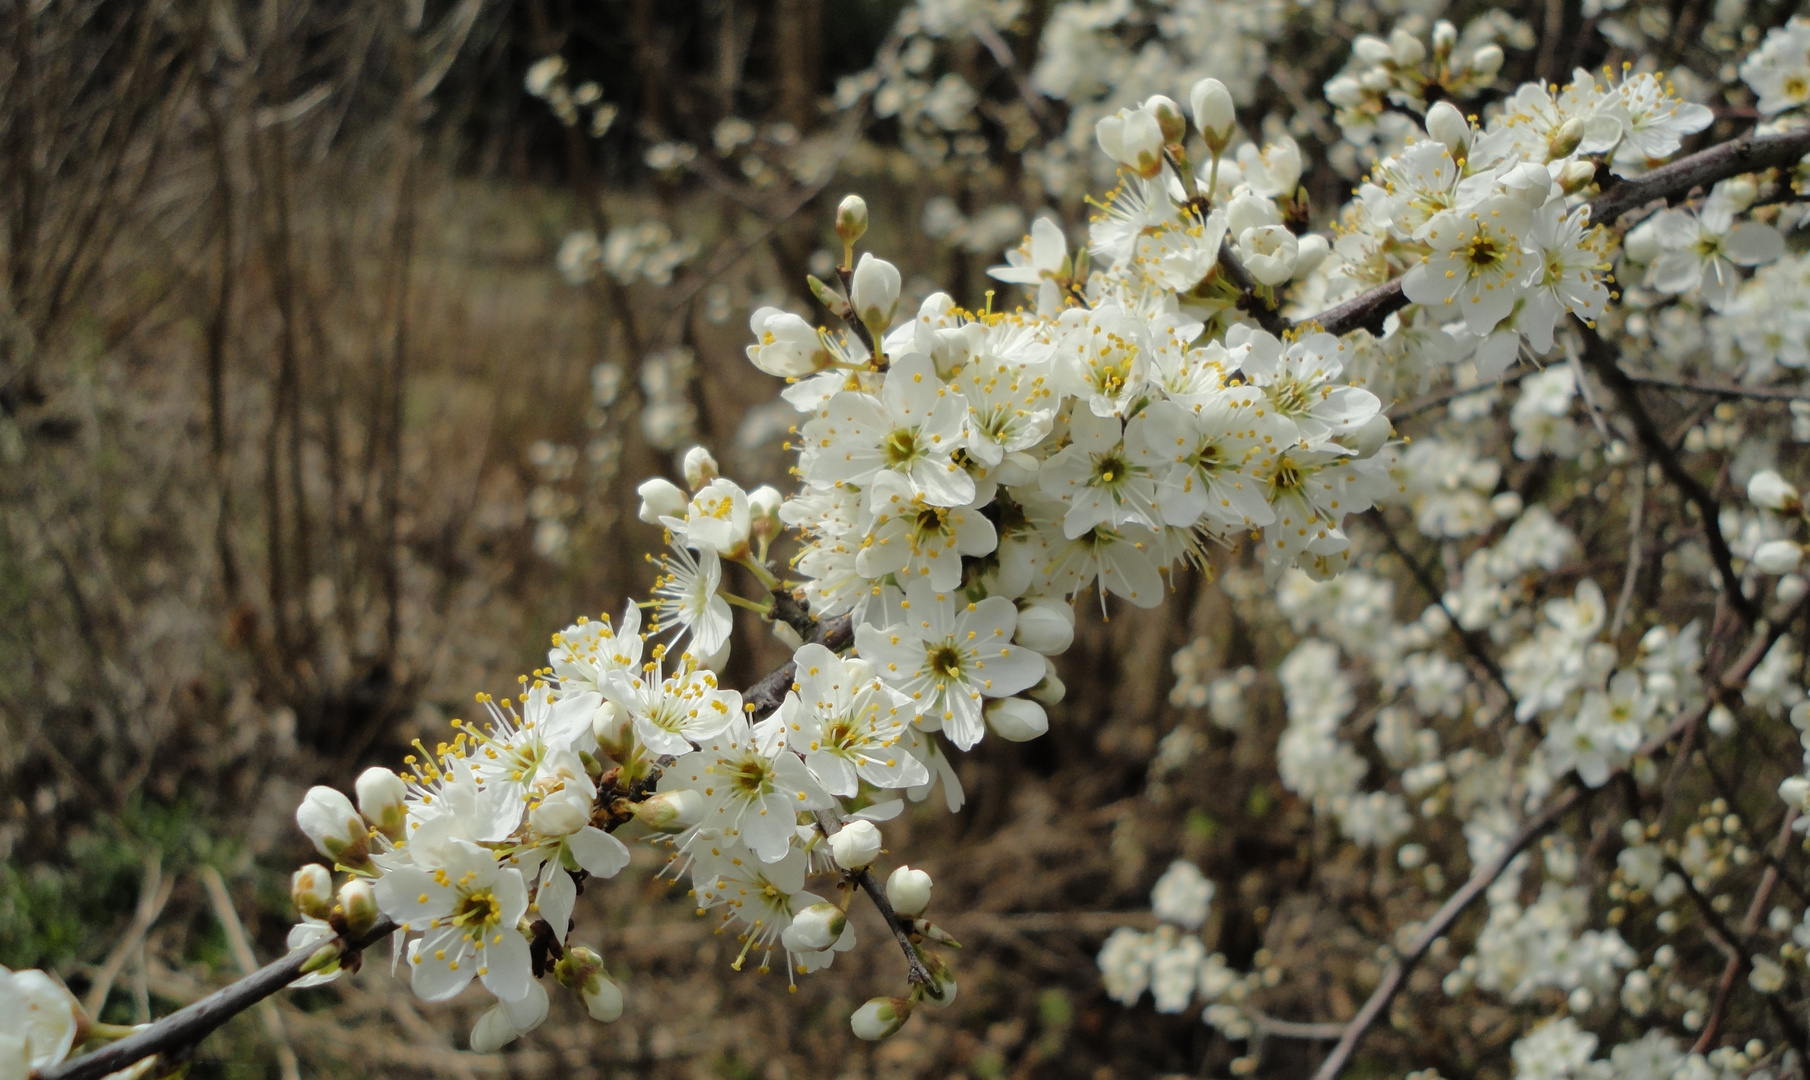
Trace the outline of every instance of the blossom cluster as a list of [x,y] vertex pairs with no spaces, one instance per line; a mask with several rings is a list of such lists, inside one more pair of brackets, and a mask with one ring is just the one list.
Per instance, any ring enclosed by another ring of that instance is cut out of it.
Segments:
[[[1079,247],[1046,216],[991,275],[1025,290],[1024,308],[968,310],[940,291],[904,310],[901,270],[859,246],[867,208],[852,195],[839,207],[837,284],[809,283],[838,328],[773,305],[753,311],[748,361],[786,383],[798,490],[741,486],[701,447],[684,455],[681,479],[643,482],[639,516],[666,537],[652,593],[619,616],[569,625],[513,700],[480,699],[487,719],[342,793],[315,788],[297,819],[331,864],[297,872],[295,946],[320,948],[309,980],[334,978],[347,940],[392,922],[418,995],[444,1001],[477,980],[497,999],[471,1040],[495,1048],[545,1021],[549,971],[603,1021],[621,1015],[623,994],[596,951],[570,940],[579,883],[627,869],[632,835],[668,850],[665,870],[742,945],[734,966],[783,964],[790,979],[828,966],[855,942],[848,903],[865,888],[908,945],[910,997],[875,997],[850,1018],[858,1036],[896,1033],[919,1003],[953,1000],[954,974],[929,948],[949,938],[927,919],[929,876],[904,866],[877,880],[883,823],[938,789],[951,812],[965,801],[950,752],[1043,736],[1065,691],[1054,661],[1074,640],[1076,600],[1155,607],[1177,569],[1248,549],[1267,596],[1300,638],[1274,672],[1287,721],[1276,750],[1282,786],[1439,893],[1447,864],[1410,836],[1422,822],[1451,817],[1472,866],[1503,856],[1520,821],[1571,777],[1590,789],[1628,771],[1706,698],[1701,624],[1648,626],[1629,655],[1617,644],[1626,610],[1585,573],[1566,596],[1537,596],[1530,579],[1557,570],[1579,541],[1550,511],[1501,488],[1507,460],[1464,421],[1490,417],[1500,395],[1486,386],[1518,363],[1578,351],[1571,327],[1610,318],[1616,271],[1645,289],[1730,316],[1801,276],[1749,179],[1726,180],[1697,202],[1651,214],[1620,243],[1592,214],[1591,195],[1661,165],[1713,119],[1655,72],[1631,69],[1520,87],[1480,121],[1446,99],[1484,93],[1503,63],[1501,24],[1461,33],[1440,22],[1427,45],[1408,31],[1357,41],[1350,67],[1325,88],[1349,139],[1374,157],[1328,235],[1311,232],[1304,151],[1290,136],[1241,140],[1237,86],[1203,75],[1181,105],[1160,93],[1091,116],[1088,134],[1118,175]],[[1488,921],[1444,986],[1521,1002],[1557,990],[1575,1014],[1654,979],[1616,929],[1592,929],[1573,849],[1555,842],[1530,900],[1523,853],[1488,888]],[[1129,1005],[1149,990],[1163,1012],[1205,1002],[1204,1019],[1235,1041],[1262,1030],[1246,998],[1281,977],[1271,965],[1240,976],[1194,934],[1209,916],[1213,883],[1178,862],[1156,887],[1157,932],[1117,931],[1099,957],[1109,993]],[[1353,565],[1352,518],[1383,504],[1407,505],[1423,537],[1476,540],[1419,617],[1397,622],[1393,586]],[[1627,460],[1627,447],[1571,418],[1590,391],[1572,362],[1526,375],[1507,419],[1516,461]],[[1801,559],[1802,502],[1777,473],[1752,473],[1753,514],[1731,521],[1745,580],[1792,575]],[[1380,396],[1462,377],[1481,386],[1431,437],[1402,446]],[[737,607],[758,614],[794,651],[774,685],[723,686]],[[1534,1030],[1513,1051],[1523,1075],[1568,1075],[1590,1061],[1597,1042],[1567,1015]],[[1397,279],[1407,303],[1375,332],[1326,333],[1311,316]],[[1178,706],[1210,705],[1222,728],[1243,727],[1255,673],[1206,679],[1196,657]],[[1747,679],[1747,704],[1781,713],[1801,703],[1788,636]],[[1768,108],[1789,95],[1793,21],[1742,68]],[[1463,717],[1486,729],[1500,716],[1524,751],[1497,756],[1443,743],[1440,725]],[[1728,350],[1789,352],[1790,304],[1769,339],[1730,321]],[[1501,658],[1490,686],[1452,644],[1487,631]],[[1619,869],[1630,888],[1675,901],[1678,892],[1637,855]],[[1685,1060],[1677,1046],[1650,1038],[1616,1047],[1610,1061]],[[930,36],[1004,14],[923,8]],[[1380,698],[1366,736],[1351,725],[1361,677]],[[961,128],[952,88],[927,90],[927,114]],[[1700,877],[1725,856],[1707,842],[1675,859]],[[1048,32],[1086,35],[1085,10],[1065,4]],[[1035,77],[1079,96],[1081,73],[1056,66]],[[764,596],[736,595],[731,576],[757,581]],[[1810,805],[1810,781],[1780,793]],[[574,266],[611,262],[588,247]]]

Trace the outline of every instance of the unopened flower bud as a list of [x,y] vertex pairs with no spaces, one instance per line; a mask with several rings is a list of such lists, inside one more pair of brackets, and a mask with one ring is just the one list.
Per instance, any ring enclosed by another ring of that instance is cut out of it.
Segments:
[[1800,575],[1793,573],[1781,577],[1775,588],[1775,596],[1781,604],[1789,605],[1798,602],[1810,589],[1810,582]]
[[911,1003],[905,999],[894,997],[874,997],[864,1004],[851,1017],[851,1027],[856,1037],[869,1041],[878,1041],[889,1037],[897,1032],[910,1017],[912,1009]]
[[1101,118],[1096,124],[1096,139],[1107,155],[1146,179],[1155,178],[1162,170],[1164,141],[1161,127],[1154,116],[1142,110],[1122,110],[1117,114]]
[[1326,237],[1318,233],[1308,233],[1298,237],[1297,254],[1292,280],[1300,280],[1308,276],[1322,264],[1331,251],[1331,246]]
[[592,735],[602,747],[616,742],[631,722],[631,718],[625,709],[605,699],[597,708],[592,718]]
[[1231,140],[1236,127],[1235,104],[1227,88],[1220,80],[1208,77],[1195,82],[1190,94],[1190,103],[1196,125],[1210,150],[1216,155],[1222,153]]
[[1567,162],[1560,170],[1556,178],[1557,185],[1563,194],[1570,195],[1578,193],[1595,181],[1596,168],[1593,162],[1581,159]]
[[920,988],[924,999],[941,1008],[945,1008],[954,1003],[957,995],[957,985],[952,969],[935,954],[926,952],[922,958],[931,976],[931,983]]
[[863,199],[859,195],[851,194],[844,198],[838,206],[835,222],[835,229],[846,248],[850,248],[863,237],[868,227],[868,209]]
[[1548,160],[1557,160],[1571,155],[1581,143],[1585,132],[1583,117],[1574,116],[1566,118],[1548,139]]
[[1759,191],[1757,186],[1750,178],[1743,176],[1723,181],[1717,185],[1711,197],[1719,196],[1723,204],[1736,213],[1744,212],[1751,207],[1758,197]]
[[1458,38],[1458,31],[1454,24],[1448,20],[1442,19],[1435,23],[1431,37],[1433,48],[1435,52],[1448,55],[1457,42]]
[[1471,130],[1468,122],[1460,111],[1448,101],[1439,101],[1426,112],[1425,125],[1429,136],[1444,145],[1456,155],[1461,154],[1470,143]]
[[606,974],[601,956],[587,947],[568,945],[564,957],[554,963],[554,976],[561,984],[579,993],[593,1019],[611,1023],[622,1015],[624,1003],[622,991]]
[[352,878],[342,885],[337,896],[337,905],[345,920],[347,937],[355,939],[362,937],[370,931],[378,919],[379,909],[371,882],[361,878]]
[[1258,283],[1269,286],[1281,285],[1293,276],[1298,252],[1298,241],[1292,232],[1283,225],[1264,225],[1246,229],[1238,236],[1238,249],[1247,270]]
[[1392,53],[1389,43],[1374,35],[1361,34],[1352,41],[1352,53],[1360,60],[1367,64],[1378,64],[1392,60]]
[[868,253],[863,254],[851,277],[850,300],[857,318],[877,337],[885,332],[892,324],[900,298],[902,283],[900,272],[894,264]]
[[1768,469],[1754,474],[1748,481],[1747,491],[1750,501],[1757,506],[1779,512],[1794,512],[1801,508],[1799,493],[1795,487],[1787,482],[1774,470]]
[[838,865],[846,871],[858,871],[870,865],[880,853],[882,846],[882,837],[878,828],[869,821],[857,819],[848,822],[830,838],[831,854]]
[[1810,809],[1810,778],[1803,776],[1793,776],[1782,781],[1777,789],[1779,797],[1786,805],[1800,809]]
[[1493,79],[1503,66],[1505,59],[1504,51],[1499,45],[1492,43],[1481,47],[1472,54],[1469,66],[1471,70],[1486,78]]
[[829,948],[841,937],[847,926],[847,915],[835,904],[821,902],[812,905],[797,914],[783,935],[786,946],[799,951],[817,951]]
[[902,865],[893,871],[886,881],[886,893],[888,901],[899,915],[916,918],[927,909],[931,898],[932,880],[927,872]]
[[691,789],[678,789],[672,791],[659,793],[632,805],[635,816],[646,826],[657,831],[671,833],[681,832],[698,823],[703,818],[704,804],[702,793]]
[[778,514],[784,499],[778,490],[769,485],[762,485],[749,493],[748,500],[751,519],[751,535],[769,542],[784,528]]
[[1180,144],[1186,136],[1187,123],[1176,102],[1160,93],[1149,98],[1142,104],[1141,108],[1152,115],[1157,121],[1165,144]]
[[360,775],[355,786],[358,809],[365,819],[391,840],[400,839],[407,814],[406,798],[407,786],[396,773],[384,767],[371,767]]
[[701,446],[695,446],[687,451],[683,459],[682,471],[688,487],[695,493],[719,477],[720,471],[716,460],[707,449]]
[[569,786],[543,798],[529,811],[528,822],[533,832],[543,837],[568,836],[588,824],[590,816],[590,800],[578,789]]
[[1760,545],[1755,552],[1752,563],[1762,574],[1779,575],[1795,571],[1802,559],[1803,553],[1802,547],[1793,541],[1781,539],[1767,542]]
[[311,788],[296,811],[296,822],[321,854],[349,870],[363,870],[369,866],[367,825],[350,800],[344,794],[333,788],[317,786]]
[[1052,706],[1060,702],[1065,696],[1066,690],[1065,685],[1058,675],[1053,663],[1045,656],[1045,674],[1043,679],[1026,692],[1026,696],[1046,706]]
[[1398,27],[1391,34],[1388,40],[1392,59],[1400,67],[1411,67],[1420,63],[1426,57],[1426,48],[1417,36],[1403,28]]
[[1026,742],[1045,734],[1049,726],[1048,717],[1043,707],[1033,701],[1022,698],[1006,698],[988,702],[983,713],[989,726],[1000,737],[1012,742]]
[[1013,639],[1018,644],[1047,656],[1060,655],[1070,647],[1074,638],[1075,616],[1072,605],[1054,598],[1034,598],[1023,602],[1019,612]]
[[1722,737],[1726,737],[1734,732],[1736,725],[1734,714],[1725,704],[1717,703],[1710,711],[1705,722],[1713,734]]
[[291,899],[299,915],[324,920],[330,911],[333,894],[332,875],[327,868],[318,864],[310,864],[294,872],[291,885]]
[[644,482],[636,489],[641,500],[637,517],[648,524],[660,524],[661,517],[683,517],[688,499],[682,490],[665,478],[655,477]]

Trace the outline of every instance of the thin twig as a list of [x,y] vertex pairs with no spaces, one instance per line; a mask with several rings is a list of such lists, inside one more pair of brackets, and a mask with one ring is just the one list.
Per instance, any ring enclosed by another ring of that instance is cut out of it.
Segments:
[[[865,892],[891,931],[908,961],[908,981],[915,986],[928,986],[934,982],[912,939],[912,932],[903,922],[892,906],[883,889],[869,867],[864,867],[858,872],[844,872],[845,878]],[[844,826],[840,814],[832,808],[815,812],[817,827],[826,839],[834,836]]]
[[1759,604],[1744,594],[1742,579],[1734,568],[1732,552],[1720,526],[1718,502],[1712,494],[1683,464],[1640,399],[1637,387],[1620,368],[1614,348],[1588,325],[1578,322],[1576,327],[1585,344],[1583,360],[1615,395],[1623,412],[1627,414],[1649,458],[1658,464],[1666,477],[1698,511],[1709,552],[1722,581],[1723,592],[1732,608],[1749,627],[1759,618]]
[[1046,137],[1057,133],[1057,124],[1045,99],[1035,91],[1019,65],[1008,44],[989,21],[984,17],[973,19],[971,30],[1002,70],[1010,76],[1021,99]]
[[1646,469],[1644,461],[1636,466],[1629,527],[1629,546],[1626,571],[1609,629],[1609,638],[1612,642],[1619,636],[1632,600],[1642,560],[1641,534],[1646,494]]
[[[1706,1053],[1713,1044],[1731,999],[1736,981],[1745,963],[1742,953],[1738,950],[1725,967],[1719,982],[1717,997],[1700,1035],[1692,1049],[1693,1054]],[[1742,922],[1741,935],[1744,940],[1757,931],[1761,914],[1780,878],[1775,861],[1768,863]],[[1782,857],[1800,812],[1794,807],[1786,814],[1772,847],[1773,860]]]
[[161,913],[172,891],[174,879],[163,879],[161,852],[154,851],[144,859],[145,870],[134,915],[121,939],[103,963],[83,1001],[84,1008],[90,1016],[98,1018],[105,1006],[113,984],[127,961],[133,956],[144,937]]
[[1423,396],[1389,411],[1387,416],[1391,423],[1398,423],[1413,416],[1447,404],[1456,400],[1515,384],[1535,372],[1531,369],[1523,368],[1493,381],[1460,387],[1454,387]]
[[1773,401],[1810,401],[1810,392],[1783,387],[1761,387],[1707,383],[1664,376],[1655,373],[1630,371],[1624,368],[1625,375],[1634,383],[1701,395]]
[[[220,923],[230,950],[243,975],[249,976],[257,971],[258,965],[243,926],[237,915],[225,882],[215,867],[203,865],[199,873],[217,919]],[[257,1005],[261,1020],[276,1046],[281,1074],[285,1080],[300,1080],[299,1063],[274,1000],[266,998]]]

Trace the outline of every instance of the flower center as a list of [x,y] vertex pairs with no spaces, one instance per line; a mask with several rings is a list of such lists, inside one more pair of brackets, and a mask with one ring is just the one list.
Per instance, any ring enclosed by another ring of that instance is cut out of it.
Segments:
[[899,428],[893,430],[886,438],[882,445],[882,452],[889,466],[896,467],[909,464],[924,455],[918,441],[918,433],[916,428]]
[[1312,403],[1309,387],[1297,379],[1285,376],[1270,388],[1272,399],[1278,412],[1285,416],[1292,417],[1307,414]]
[[501,905],[489,888],[469,894],[460,902],[453,915],[453,923],[477,932],[492,926],[500,920]]
[[942,681],[953,681],[960,678],[962,671],[962,657],[960,651],[951,644],[945,644],[930,650],[928,657],[929,665],[933,673]]
[[1472,266],[1480,270],[1486,270],[1494,267],[1502,261],[1504,254],[1501,248],[1491,236],[1481,232],[1469,243],[1468,259]]

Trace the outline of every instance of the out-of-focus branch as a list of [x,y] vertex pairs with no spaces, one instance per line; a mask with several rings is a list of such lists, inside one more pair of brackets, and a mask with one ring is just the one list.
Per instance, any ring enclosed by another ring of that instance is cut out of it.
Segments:
[[163,877],[161,853],[154,853],[145,857],[145,875],[142,880],[136,910],[124,934],[104,962],[83,1002],[84,1009],[91,1015],[98,1016],[106,1004],[113,983],[129,957],[133,954],[161,913],[172,891],[175,879]]
[[[1612,222],[1626,213],[1658,199],[1675,200],[1698,188],[1741,174],[1792,165],[1810,151],[1810,127],[1781,135],[1745,136],[1687,156],[1637,178],[1622,181],[1589,202],[1591,222],[1601,224]],[[1316,322],[1329,333],[1342,334],[1364,327],[1378,333],[1386,317],[1406,304],[1400,277],[1352,298],[1304,322]]]
[[[1445,935],[1463,912],[1506,869],[1510,861],[1591,793],[1573,773],[1566,787],[1522,827],[1496,858],[1478,868],[1461,888],[1451,896],[1423,926],[1397,960],[1389,966],[1382,979],[1315,1074],[1312,1080],[1335,1080],[1347,1066],[1366,1032],[1383,1015],[1411,972],[1439,937]],[[1770,621],[1762,621],[1756,628],[1749,645],[1717,680],[1703,704],[1674,720],[1664,731],[1646,741],[1635,751],[1634,759],[1651,756],[1701,722],[1715,703],[1745,686],[1746,680],[1789,625],[1810,608],[1810,597],[1806,597]],[[1628,772],[1626,765],[1613,771],[1605,784]]]
[[1751,627],[1759,617],[1759,605],[1743,593],[1741,577],[1734,569],[1732,552],[1721,530],[1718,501],[1685,466],[1640,400],[1637,386],[1619,366],[1614,348],[1589,326],[1580,323],[1576,326],[1586,346],[1582,359],[1615,395],[1623,412],[1627,414],[1648,456],[1698,511],[1711,557],[1721,578],[1723,591],[1732,609]]

